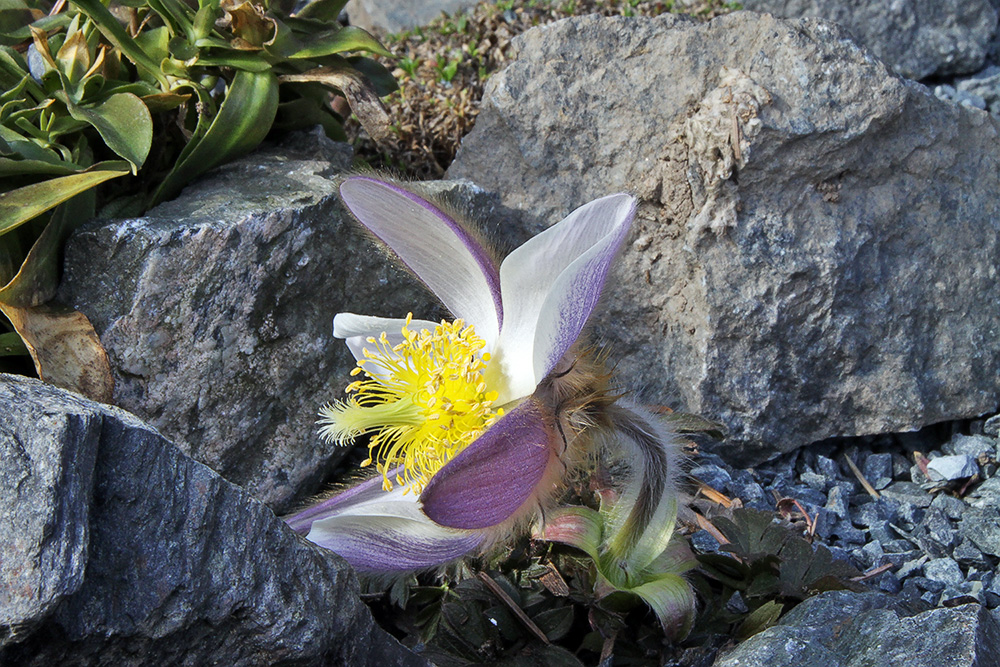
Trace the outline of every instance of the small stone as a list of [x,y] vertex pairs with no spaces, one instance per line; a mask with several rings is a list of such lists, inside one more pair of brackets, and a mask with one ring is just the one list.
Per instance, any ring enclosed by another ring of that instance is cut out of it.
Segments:
[[960,534],[985,553],[994,556],[1000,556],[1000,511],[995,507],[973,507],[963,517],[959,525]]
[[819,455],[816,462],[817,468],[819,473],[827,477],[827,478],[831,483],[841,478],[840,466],[833,460],[825,456]]
[[985,435],[996,437],[1000,437],[1000,414],[993,416],[986,420],[983,426],[983,431]]
[[698,552],[705,553],[718,553],[720,544],[716,538],[712,534],[705,530],[698,530],[691,535],[690,540],[691,544]]
[[947,454],[958,455],[965,454],[975,459],[984,454],[991,457],[995,457],[996,453],[996,439],[982,435],[970,435],[956,434],[946,443],[942,446],[942,450]]
[[926,555],[923,555],[918,558],[906,562],[897,570],[896,574],[901,580],[906,579],[918,573],[922,572],[925,564],[929,559]]
[[809,471],[805,471],[800,475],[800,479],[807,484],[810,488],[820,492],[825,493],[829,481],[826,476]]
[[901,522],[913,526],[920,524],[925,514],[925,510],[909,503],[901,503],[898,515]]
[[848,512],[847,497],[851,490],[851,485],[846,483],[838,483],[829,489],[826,509],[835,514],[838,518],[843,519],[848,518]]
[[924,565],[924,576],[928,579],[947,585],[957,586],[963,582],[965,578],[958,563],[951,558],[938,558],[927,561]]
[[[883,541],[882,542],[883,549],[888,553],[908,553],[914,551],[914,544],[909,540],[897,538]],[[890,525],[890,531],[891,529],[894,536],[898,534]]]
[[724,489],[731,479],[731,475],[723,468],[717,465],[711,464],[703,464],[694,468],[690,471],[690,475],[716,490]]
[[974,489],[967,499],[969,504],[975,507],[994,507],[1000,505],[1000,476],[989,478]]
[[877,490],[884,489],[892,480],[892,455],[888,453],[870,454],[865,461],[862,472],[866,480]]
[[735,591],[726,604],[726,609],[732,613],[737,614],[743,614],[748,612],[749,610],[739,591]]
[[927,476],[933,481],[949,481],[968,478],[978,473],[979,469],[975,459],[966,454],[959,454],[939,457],[932,460],[927,464]]
[[849,545],[862,545],[866,543],[865,532],[852,525],[849,520],[842,520],[837,523],[832,530],[832,534],[837,537],[845,543]]
[[879,576],[877,583],[878,589],[891,594],[898,594],[902,589],[902,585],[898,577],[892,572],[886,572]]
[[953,556],[960,564],[977,567],[987,567],[988,563],[982,551],[975,547],[969,540],[965,539],[958,544],[953,551]]
[[918,550],[907,550],[909,551],[889,553],[889,552],[883,553],[879,558],[876,564],[877,567],[883,566],[888,563],[893,565],[897,573],[904,564],[918,558],[923,554]]
[[875,540],[884,545],[895,539],[895,534],[889,526],[889,521],[877,521],[868,527],[869,534],[872,540]]
[[884,554],[881,544],[877,542],[871,542],[856,550],[853,555],[863,562],[866,568],[870,568],[874,566]]
[[939,509],[950,519],[959,520],[968,506],[962,499],[942,493],[935,496],[930,506],[933,509]]
[[897,501],[901,503],[909,504],[915,507],[928,507],[934,498],[916,483],[902,481],[904,482],[893,482],[880,492],[883,496]]
[[813,515],[815,526],[814,533],[822,539],[829,539],[837,522],[837,516],[825,508],[818,508]]
[[929,508],[920,524],[920,528],[922,528],[930,538],[947,549],[950,549],[957,539],[957,532],[941,509]]
[[732,474],[732,480],[725,486],[731,495],[742,500],[745,506],[751,506],[755,507],[762,502],[766,502],[765,509],[773,509],[773,502],[767,502],[764,491],[754,478],[754,476],[748,470],[735,470]]
[[[925,576],[921,577],[911,577],[910,580],[914,582],[920,589],[936,593],[940,593],[945,590],[947,584],[943,582],[931,579]],[[925,573],[926,571],[926,563],[925,565]]]

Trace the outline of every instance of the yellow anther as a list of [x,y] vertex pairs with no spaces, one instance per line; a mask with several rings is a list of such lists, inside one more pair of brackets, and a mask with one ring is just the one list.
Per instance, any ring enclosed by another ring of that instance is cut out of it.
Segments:
[[[498,395],[496,391],[488,392],[484,374],[489,355],[479,353],[486,344],[463,320],[444,321],[433,329],[415,331],[405,326],[401,329],[403,341],[391,347],[386,333],[367,339],[371,347],[365,349],[352,375],[364,374],[366,378],[351,383],[347,390],[355,395],[345,401],[321,409],[321,435],[345,445],[361,434],[371,434],[368,459],[362,465],[377,461],[376,468],[383,477],[383,489],[392,490],[389,471],[402,463],[404,472],[394,476],[396,484],[407,485],[407,491],[419,492],[432,476],[494,423],[503,412],[491,408]],[[362,364],[366,362],[378,366],[378,371]],[[406,326],[412,322],[412,315],[407,315]]]

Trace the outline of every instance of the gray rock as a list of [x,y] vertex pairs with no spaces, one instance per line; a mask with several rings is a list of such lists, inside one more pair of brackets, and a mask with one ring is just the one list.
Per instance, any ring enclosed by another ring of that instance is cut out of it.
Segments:
[[834,21],[846,27],[862,44],[870,49],[903,76],[915,79],[974,72],[982,67],[997,24],[997,11],[988,0],[908,0],[890,3],[874,0],[744,0],[743,7],[748,10],[767,12],[782,18],[816,17]]
[[301,540],[273,513],[242,490],[187,457],[156,431],[129,414],[27,378],[0,375],[0,404],[10,407],[0,413],[0,474],[0,544],[5,555],[0,564],[0,665],[205,665],[425,664],[377,627],[359,597],[358,582],[343,559]]
[[892,454],[886,453],[870,454],[865,460],[862,472],[866,480],[877,490],[884,489],[892,480]]
[[965,577],[956,561],[951,558],[940,558],[927,561],[924,565],[924,576],[928,579],[947,585],[960,585],[965,579]]
[[782,618],[778,625],[753,636],[716,661],[715,667],[744,667],[764,665],[771,667],[831,666],[860,667],[864,665],[878,665],[882,667],[937,667],[944,664],[965,667],[986,667],[1000,661],[1000,625],[993,614],[978,604],[969,604],[950,609],[936,609],[914,614],[893,597],[876,593],[858,594],[838,592],[821,594],[805,601]]
[[947,454],[957,455],[963,454],[975,459],[982,455],[990,457],[995,457],[997,443],[995,438],[991,438],[984,435],[971,435],[955,434],[948,442],[943,445],[942,450]]
[[978,473],[979,469],[975,460],[967,454],[948,455],[932,459],[927,465],[927,475],[931,481],[949,481],[968,478]]
[[983,429],[984,434],[995,438],[1000,436],[1000,413],[987,419],[984,424]]
[[969,495],[967,499],[970,505],[977,507],[987,507],[1000,506],[1000,476],[996,476],[988,479],[974,489]]
[[959,531],[961,536],[987,554],[994,556],[1000,556],[1000,508],[992,506],[970,508],[963,517],[959,525]]
[[444,13],[451,14],[478,5],[476,0],[350,0],[345,7],[351,24],[377,33],[395,33],[429,24]]
[[959,499],[944,493],[940,493],[935,496],[930,505],[931,508],[941,510],[948,518],[957,520],[961,517],[968,506],[966,503]]
[[993,65],[970,77],[956,81],[956,87],[958,91],[973,95],[982,99],[993,115],[1000,115],[1000,67]]
[[886,498],[899,502],[922,508],[929,507],[932,502],[934,497],[929,493],[918,485],[912,482],[894,482],[881,491],[881,495]]
[[[905,431],[944,420],[981,415],[994,408],[1000,384],[1000,347],[987,332],[1000,329],[1000,313],[981,304],[1000,301],[996,262],[1000,243],[1000,130],[990,116],[936,100],[920,85],[904,82],[852,42],[841,28],[816,20],[784,21],[740,11],[700,25],[669,16],[648,20],[580,17],[537,28],[518,37],[517,58],[488,82],[479,117],[448,173],[500,193],[504,205],[520,210],[534,231],[592,198],[622,189],[637,192],[641,202],[632,242],[626,249],[595,330],[614,348],[624,385],[643,387],[651,403],[676,405],[721,420],[728,427],[727,456],[748,464],[826,437]],[[733,150],[734,124],[738,131],[738,152]]]
[[[317,135],[299,135],[281,146],[268,148],[210,173],[173,201],[158,206],[139,219],[96,221],[74,235],[66,247],[66,273],[59,299],[85,312],[101,337],[115,374],[115,403],[144,418],[189,454],[281,511],[288,510],[295,496],[315,492],[324,476],[346,450],[320,441],[315,424],[319,407],[342,396],[354,361],[343,342],[332,338],[332,317],[342,311],[391,316],[444,314],[426,290],[390,264],[349,219],[339,203],[332,177],[350,164],[351,150]],[[445,183],[437,185],[466,211],[486,195],[467,186]]]

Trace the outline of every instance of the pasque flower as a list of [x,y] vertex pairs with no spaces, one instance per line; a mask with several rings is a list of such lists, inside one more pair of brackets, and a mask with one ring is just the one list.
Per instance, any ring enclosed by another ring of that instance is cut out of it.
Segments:
[[344,180],[340,196],[363,226],[438,297],[456,319],[437,323],[413,318],[395,319],[343,313],[334,319],[334,336],[344,339],[358,362],[346,399],[322,408],[321,432],[327,439],[346,445],[362,434],[370,436],[368,460],[380,474],[289,517],[288,524],[311,540],[338,553],[363,572],[389,573],[431,568],[483,549],[529,522],[540,519],[568,476],[585,462],[610,453],[604,470],[610,489],[601,503],[607,526],[601,557],[616,563],[617,583],[624,584],[662,552],[670,538],[676,511],[672,439],[649,415],[608,395],[607,376],[578,339],[598,302],[611,266],[629,231],[636,205],[633,197],[619,193],[590,202],[511,252],[499,266],[478,237],[433,203],[393,183],[364,175]]

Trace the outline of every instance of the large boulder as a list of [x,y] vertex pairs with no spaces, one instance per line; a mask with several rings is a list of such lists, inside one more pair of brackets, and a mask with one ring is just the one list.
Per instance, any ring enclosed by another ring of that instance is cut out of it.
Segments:
[[989,610],[977,604],[969,604],[949,609],[942,608],[913,613],[888,596],[874,593],[854,593],[840,591],[821,594],[802,603],[786,615],[779,624],[753,636],[716,661],[713,667],[800,667],[804,665],[830,667],[860,667],[870,665],[885,667],[937,667],[942,664],[957,667],[983,667],[1000,664],[1000,622]]
[[178,450],[157,431],[120,409],[102,405],[31,379],[0,374],[0,452],[0,660],[3,665],[315,665],[320,664],[425,665],[377,626],[362,601],[354,574],[342,559],[299,538],[265,506]]
[[991,40],[997,28],[997,12],[990,0],[905,0],[894,2],[879,0],[744,0],[743,7],[748,10],[770,13],[781,18],[815,17],[834,21],[846,27],[859,42],[870,49],[902,76],[917,79],[975,72],[983,67]]
[[[343,342],[332,339],[332,317],[342,311],[393,316],[434,316],[442,311],[428,292],[375,248],[339,204],[334,177],[351,164],[351,148],[316,135],[299,135],[212,172],[173,200],[136,219],[95,221],[71,237],[66,250],[66,270],[59,298],[88,315],[108,352],[115,379],[115,403],[147,420],[186,452],[280,511],[288,509],[296,498],[315,491],[345,450],[319,441],[315,424],[320,406],[342,396],[354,361]],[[459,207],[489,211],[492,201],[482,192],[456,183],[439,183],[435,188]]]
[[503,204],[522,211],[531,229],[538,230],[590,199],[619,190],[634,191],[641,199],[637,222],[595,330],[612,348],[623,384],[650,402],[678,406],[722,420],[731,432],[725,451],[735,461],[752,462],[823,438],[915,429],[934,422],[993,413],[1000,395],[1000,284],[996,259],[1000,254],[1000,126],[989,114],[935,99],[923,86],[901,79],[835,24],[809,19],[791,21],[740,11],[702,24],[676,19],[575,18],[528,31],[518,39],[516,59],[488,83],[479,117],[448,173],[501,193]]

